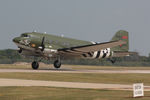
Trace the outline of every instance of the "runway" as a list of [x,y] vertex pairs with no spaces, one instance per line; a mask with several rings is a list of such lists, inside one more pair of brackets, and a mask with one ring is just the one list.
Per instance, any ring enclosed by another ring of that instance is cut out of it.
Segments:
[[33,80],[29,80],[13,79],[6,79],[0,78],[0,86],[43,86],[58,87],[73,88],[77,88],[92,89],[112,89],[127,90],[132,89],[132,86],[131,85],[127,85],[113,84],[104,84],[100,83],[102,84],[92,83],[88,83],[72,82],[66,82],[50,81],[43,81]]
[[[44,81],[34,80],[30,80],[14,79],[8,79],[0,78],[0,87],[5,86],[5,87],[8,86],[42,86],[57,87],[70,88],[74,88],[89,89],[99,89],[114,90],[132,90],[132,85],[115,84],[111,84],[97,83],[89,83],[73,82],[66,82],[50,81]],[[146,86],[144,87],[145,91],[150,91],[150,86]]]
[[150,74],[150,70],[93,70],[79,69],[41,69],[37,70],[27,69],[0,69],[0,73],[7,72],[21,72],[36,73],[137,73],[141,74],[139,73],[144,74],[145,73]]

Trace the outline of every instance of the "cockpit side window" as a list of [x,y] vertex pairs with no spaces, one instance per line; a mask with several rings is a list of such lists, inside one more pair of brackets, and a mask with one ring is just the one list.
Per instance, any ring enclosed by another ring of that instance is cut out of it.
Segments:
[[30,35],[26,34],[22,34],[21,37],[28,37],[26,38],[32,37]]

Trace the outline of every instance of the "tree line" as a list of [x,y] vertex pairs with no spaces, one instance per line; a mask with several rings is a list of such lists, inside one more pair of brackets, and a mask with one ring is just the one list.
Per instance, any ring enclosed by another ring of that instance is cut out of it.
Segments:
[[[113,65],[110,60],[111,59],[91,59],[93,60],[89,59],[78,59],[62,60],[63,65],[64,64],[68,64],[83,65],[93,65],[108,66],[150,66],[150,54],[148,57],[144,56],[140,56],[136,54],[137,55],[132,55],[127,57],[117,58],[111,58],[116,60],[116,61]],[[0,50],[0,64],[12,64],[16,62],[31,62],[35,59],[30,58],[26,58],[26,57],[20,55],[16,50],[11,49],[7,49],[5,50]],[[53,61],[42,60],[42,62],[50,64],[51,63],[53,63]]]

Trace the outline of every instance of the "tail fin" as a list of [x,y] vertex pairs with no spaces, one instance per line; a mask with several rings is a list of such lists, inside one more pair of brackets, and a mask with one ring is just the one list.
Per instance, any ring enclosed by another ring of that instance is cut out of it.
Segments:
[[112,39],[111,41],[121,40],[126,42],[126,44],[120,45],[116,47],[110,48],[114,51],[128,51],[129,49],[129,37],[128,32],[123,30],[119,30]]

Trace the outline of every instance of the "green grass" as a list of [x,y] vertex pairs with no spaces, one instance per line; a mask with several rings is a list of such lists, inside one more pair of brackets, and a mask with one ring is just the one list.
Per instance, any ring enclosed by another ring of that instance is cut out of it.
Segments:
[[106,83],[123,84],[130,84],[142,82],[145,84],[143,85],[150,85],[150,74],[111,74],[103,73],[99,74],[89,73],[82,73],[84,74],[80,73],[0,73],[0,78],[6,78],[17,79],[21,79],[38,80],[44,80],[55,81],[59,81],[76,82],[82,82],[99,83]]
[[119,91],[103,90],[85,89],[75,89],[61,88],[43,87],[0,87],[0,100],[149,100],[150,98],[150,92],[145,92],[145,97],[139,98],[132,98],[132,91]]

